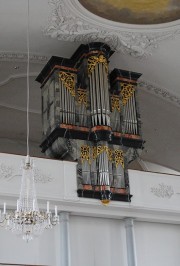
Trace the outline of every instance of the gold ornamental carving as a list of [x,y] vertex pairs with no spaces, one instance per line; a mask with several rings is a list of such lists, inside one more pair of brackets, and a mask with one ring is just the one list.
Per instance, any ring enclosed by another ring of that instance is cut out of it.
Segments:
[[135,85],[125,83],[121,83],[121,91],[122,101],[123,105],[126,105],[128,101],[133,95],[135,91],[134,86]]
[[102,152],[106,152],[108,156],[108,160],[111,161],[112,161],[113,153],[111,149],[109,148],[107,147],[109,146],[97,146],[97,156],[99,156]]
[[115,150],[114,151],[114,159],[116,167],[117,169],[118,165],[120,165],[121,164],[124,169],[124,160],[123,151],[118,149],[117,149]]
[[95,145],[92,149],[92,157],[94,161],[97,157],[97,147]]
[[93,73],[91,72],[94,71],[95,68],[98,63],[102,63],[105,67],[106,73],[108,73],[108,64],[107,60],[105,56],[101,54],[102,55],[96,56],[92,56],[88,58],[88,74],[89,74]]
[[82,164],[84,161],[88,161],[90,164],[90,146],[86,145],[82,145],[81,148],[81,156]]
[[88,104],[87,95],[87,91],[82,89],[78,89],[77,92],[77,100],[78,104],[84,104],[85,106],[86,108]]
[[111,106],[112,112],[116,110],[119,112],[120,112],[120,101],[119,96],[114,95],[112,96],[111,97]]
[[75,96],[75,74],[67,72],[60,71],[59,73],[59,77],[65,87],[70,93],[74,98]]

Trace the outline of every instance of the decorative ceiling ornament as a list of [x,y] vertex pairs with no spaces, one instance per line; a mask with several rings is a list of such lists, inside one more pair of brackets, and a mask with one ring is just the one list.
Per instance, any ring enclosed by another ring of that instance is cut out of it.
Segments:
[[178,106],[180,106],[180,98],[176,96],[172,93],[168,92],[167,89],[161,87],[148,81],[140,79],[138,83],[138,87],[144,89],[149,92],[154,93],[152,94],[157,95],[162,98],[167,100],[168,101],[169,101]]
[[95,41],[103,42],[107,44],[115,51],[124,53],[134,57],[143,58],[152,55],[153,49],[158,47],[162,41],[175,38],[176,36],[180,34],[180,25],[179,21],[173,23],[167,23],[161,27],[161,23],[158,27],[154,26],[142,26],[132,25],[131,27],[127,24],[113,22],[96,16],[88,11],[80,4],[78,0],[50,0],[49,2],[52,7],[52,13],[48,24],[44,30],[44,34],[53,38],[57,38],[59,40],[75,42],[87,43]]
[[[12,52],[14,53],[8,52],[0,52],[0,61],[8,61],[23,62],[27,62],[27,53],[16,53]],[[31,54],[30,57],[30,62],[34,63],[38,63],[43,64],[48,61],[48,57],[43,55],[41,55]]]

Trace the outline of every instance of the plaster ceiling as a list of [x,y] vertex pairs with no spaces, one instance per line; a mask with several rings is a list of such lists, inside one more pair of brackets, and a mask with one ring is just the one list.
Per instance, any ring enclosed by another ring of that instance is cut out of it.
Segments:
[[[123,26],[123,32],[126,32],[126,36],[134,31],[134,44],[137,43],[137,31],[142,42],[142,37],[153,36],[154,39],[154,33],[159,34],[165,31],[165,37],[156,42],[158,47],[152,46],[150,41],[149,46],[144,48],[145,53],[134,53],[132,42],[133,38],[127,39],[124,45],[124,33],[122,33],[122,26],[119,22],[114,24],[98,17],[97,22],[95,20],[96,16],[82,8],[80,13],[80,9],[75,9],[76,5],[80,8],[79,1],[65,0],[51,0],[49,4],[47,0],[30,0],[30,49],[31,53],[30,74],[30,133],[31,155],[38,156],[43,156],[40,151],[39,145],[41,142],[41,108],[40,104],[41,100],[39,84],[34,81],[37,76],[49,58],[53,55],[65,57],[69,58],[80,44],[86,40],[99,40],[112,44],[116,51],[110,60],[110,69],[116,67],[143,73],[141,83],[139,90],[140,108],[143,125],[143,136],[146,141],[145,148],[141,155],[142,159],[165,166],[180,171],[179,157],[180,151],[180,89],[179,84],[180,54],[179,50],[180,44],[180,28],[178,23],[169,26],[168,30],[162,25],[162,29],[156,27],[147,29],[143,27],[137,28]],[[27,2],[23,0],[0,0],[0,34],[1,38],[0,49],[0,152],[4,152],[26,154],[26,115],[25,113],[26,103],[26,18]],[[116,32],[116,26],[121,34],[117,36],[121,42],[121,47],[119,40],[115,46],[114,37]],[[104,30],[104,27],[112,27],[111,39],[107,37],[108,30]],[[69,5],[69,13],[61,9],[67,4]],[[152,55],[146,52],[150,46]],[[70,9],[74,11],[73,16],[70,12]],[[94,36],[94,28],[97,32]],[[127,46],[128,41],[132,43]],[[100,21],[103,32],[100,28]],[[142,44],[138,47],[144,47]]]

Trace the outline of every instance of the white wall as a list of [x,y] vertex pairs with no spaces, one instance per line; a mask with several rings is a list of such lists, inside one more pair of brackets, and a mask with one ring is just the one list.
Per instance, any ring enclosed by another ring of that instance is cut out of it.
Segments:
[[[117,265],[124,266],[128,266],[127,261],[126,239],[124,223],[122,220],[99,218],[76,216],[70,216],[70,237],[71,259],[71,266],[112,266]],[[180,226],[178,225],[158,223],[154,223],[135,221],[134,225],[138,266],[180,266]],[[57,228],[46,232],[39,238],[27,244],[22,239],[18,238],[10,232],[6,231],[2,228],[0,228],[0,263],[16,263],[37,265],[60,266],[64,266],[59,263],[61,254],[61,250],[59,248],[59,242],[60,236],[58,233],[59,229]]]
[[124,223],[119,220],[108,219],[88,217],[72,216],[70,220],[70,228],[71,246],[71,250],[72,266],[82,265],[91,266],[101,266],[120,265],[124,266],[127,265],[126,247],[126,243],[124,227]]
[[[76,164],[74,163],[43,159],[36,158],[35,160],[39,172],[38,181],[36,185],[40,208],[44,208],[47,199],[51,199],[51,206],[58,205],[58,210],[70,213],[70,240],[71,266],[129,266],[127,262],[126,231],[123,219],[130,217],[134,217],[134,226],[137,255],[137,266],[180,266],[180,180],[179,176],[142,172],[130,170],[129,173],[131,194],[133,194],[132,202],[112,202],[107,206],[103,206],[99,200],[80,198],[77,197],[76,172]],[[60,246],[60,238],[62,234],[61,224],[50,231],[45,232],[41,237],[28,244],[0,227],[0,262],[55,266],[67,266],[60,264],[63,252]],[[15,207],[17,197],[19,192],[20,180],[18,176],[20,162],[23,157],[19,156],[0,154],[0,204],[2,205],[5,199],[11,208]],[[52,177],[48,181],[47,176]]]
[[11,231],[6,231],[4,228],[0,227],[0,263],[12,263],[40,265],[47,265],[56,266],[56,258],[54,246],[55,245],[54,234],[53,230],[49,231],[47,231],[41,236],[28,243],[27,243],[23,240],[10,232]]
[[137,256],[138,266],[176,266],[180,266],[180,226],[178,225],[167,224],[157,223],[139,222],[135,222],[135,232],[137,252]]

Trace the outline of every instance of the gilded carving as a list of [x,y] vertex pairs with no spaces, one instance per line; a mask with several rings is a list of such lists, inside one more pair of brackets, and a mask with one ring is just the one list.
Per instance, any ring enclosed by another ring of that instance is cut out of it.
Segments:
[[120,112],[120,101],[119,96],[114,95],[112,96],[111,97],[111,106],[112,112],[116,110],[119,112]]
[[92,157],[94,161],[97,157],[97,147],[95,145],[92,149]]
[[96,56],[90,56],[88,59],[88,74],[91,74],[92,72],[95,68],[98,63],[102,63],[105,67],[106,73],[108,73],[108,65],[107,60],[104,55],[100,54],[102,55]]
[[77,100],[78,104],[84,104],[87,108],[88,103],[87,102],[87,94],[86,90],[80,89],[78,89],[77,92]]
[[118,149],[117,149],[115,150],[114,151],[114,159],[116,167],[117,169],[118,165],[120,165],[121,164],[124,169],[124,160],[123,151]]
[[129,99],[131,98],[135,91],[134,86],[135,85],[125,83],[121,83],[121,91],[122,101],[123,105],[126,105]]
[[63,84],[73,97],[75,97],[75,75],[72,73],[60,71],[59,74],[60,82],[61,80]]
[[84,161],[88,161],[90,164],[90,146],[86,145],[82,145],[81,148],[81,156],[82,164]]
[[108,146],[97,146],[97,156],[99,156],[102,152],[106,152],[108,156],[108,160],[111,161],[112,161],[113,152],[112,151],[109,147],[108,149]]

